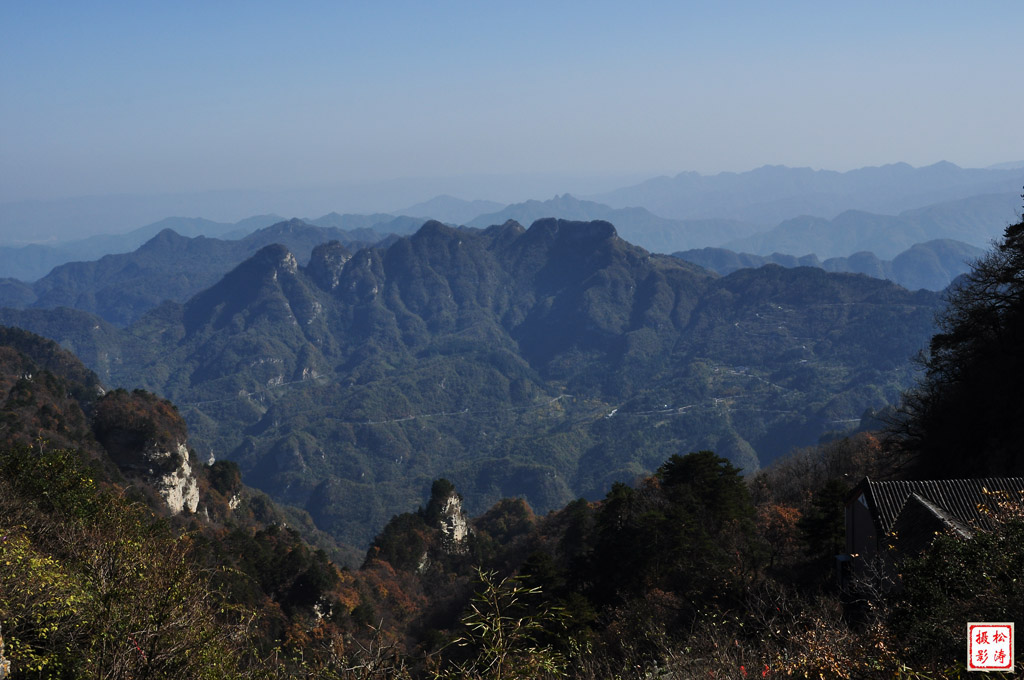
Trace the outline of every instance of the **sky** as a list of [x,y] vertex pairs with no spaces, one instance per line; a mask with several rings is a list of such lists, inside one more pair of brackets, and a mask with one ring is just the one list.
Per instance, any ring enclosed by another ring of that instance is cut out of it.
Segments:
[[[1021,31],[1024,6],[1019,0],[967,2],[601,2],[400,2],[261,2],[257,1],[0,2],[0,203],[94,196],[223,191],[306,191],[344,185],[421,180],[472,191],[472,178],[546,177],[550,188],[563,178],[568,190],[685,171],[743,171],[770,164],[841,170],[903,161],[919,167],[946,160],[968,168],[1024,159]],[[465,195],[467,199],[513,200],[513,196]]]

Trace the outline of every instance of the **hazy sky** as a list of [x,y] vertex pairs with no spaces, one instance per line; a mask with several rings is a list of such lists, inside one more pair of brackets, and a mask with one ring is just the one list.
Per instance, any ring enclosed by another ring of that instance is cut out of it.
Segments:
[[901,161],[917,166],[947,160],[968,168],[1024,159],[1021,29],[1024,25],[1024,1],[961,2],[583,2],[212,2],[75,2],[0,2],[0,202],[80,195],[239,189],[290,189],[383,179],[536,172],[593,175],[712,173],[776,164],[842,170]]

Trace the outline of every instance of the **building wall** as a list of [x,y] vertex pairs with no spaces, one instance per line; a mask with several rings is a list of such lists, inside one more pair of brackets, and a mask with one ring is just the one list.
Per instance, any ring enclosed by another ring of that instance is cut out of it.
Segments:
[[872,559],[878,552],[878,544],[875,527],[867,503],[866,492],[860,494],[847,503],[846,510],[846,550],[849,555],[858,555],[865,559]]

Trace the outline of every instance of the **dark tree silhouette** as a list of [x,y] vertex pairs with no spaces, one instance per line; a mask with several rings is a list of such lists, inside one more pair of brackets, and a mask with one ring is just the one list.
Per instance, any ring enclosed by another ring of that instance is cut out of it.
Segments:
[[906,452],[912,454],[914,474],[941,477],[974,477],[1024,474],[1024,454],[1019,447],[1024,438],[1024,338],[1024,219],[1006,228],[1003,239],[973,266],[971,272],[950,286],[947,307],[937,320],[938,331],[932,338],[928,354],[921,358],[925,371],[921,384],[906,396],[900,419],[893,428]]

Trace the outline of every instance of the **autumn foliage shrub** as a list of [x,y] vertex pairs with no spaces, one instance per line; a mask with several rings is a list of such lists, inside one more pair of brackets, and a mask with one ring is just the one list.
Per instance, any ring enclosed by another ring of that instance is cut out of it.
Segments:
[[187,427],[173,403],[142,390],[127,391],[119,389],[109,392],[97,401],[93,415],[93,428],[97,439],[109,449],[113,446],[129,446],[139,450],[153,445],[166,451],[187,440]]

